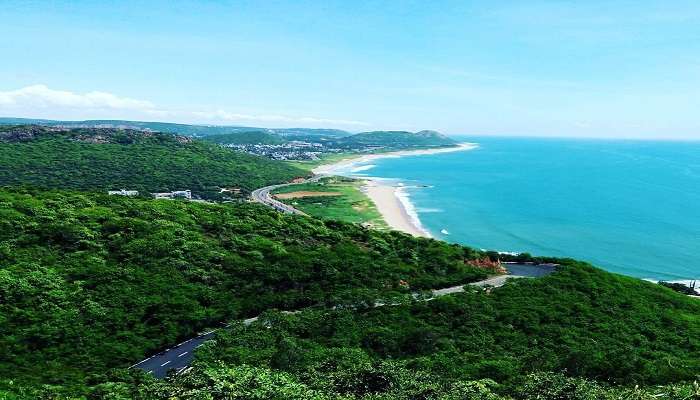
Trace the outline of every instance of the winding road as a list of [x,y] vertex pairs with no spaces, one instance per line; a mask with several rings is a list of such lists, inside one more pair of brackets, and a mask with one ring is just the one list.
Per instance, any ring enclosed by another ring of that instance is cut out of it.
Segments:
[[314,175],[313,177],[304,180],[300,182],[279,184],[268,186],[254,190],[251,194],[251,197],[253,201],[269,206],[283,213],[291,213],[301,215],[308,215],[303,212],[289,205],[272,198],[271,192],[279,188],[288,186],[314,182],[318,181],[326,175]]
[[[215,337],[217,330],[212,330],[187,340],[173,347],[156,354],[133,365],[129,368],[138,368],[158,378],[164,378],[171,369],[175,370],[177,374],[186,373],[194,357],[195,350],[209,340]],[[508,279],[539,277],[556,271],[556,264],[528,265],[524,264],[510,264],[518,267],[520,275],[499,275],[481,281],[440,289],[432,290],[432,296],[423,300],[431,300],[443,296],[463,292],[466,286],[485,287],[499,287],[504,285]],[[252,317],[242,321],[245,326],[257,321],[258,317]],[[393,305],[393,304],[376,303],[374,307]],[[282,311],[291,315],[301,311]],[[227,324],[224,328],[228,327],[232,324]]]

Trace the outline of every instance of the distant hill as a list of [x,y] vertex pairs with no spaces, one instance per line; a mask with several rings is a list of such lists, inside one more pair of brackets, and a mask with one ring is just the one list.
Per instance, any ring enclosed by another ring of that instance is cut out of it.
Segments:
[[142,130],[173,133],[188,136],[205,136],[254,131],[268,131],[283,136],[305,135],[316,136],[343,137],[351,134],[342,130],[332,129],[286,128],[269,129],[253,127],[186,124],[121,120],[97,120],[67,121],[40,119],[10,118],[0,118],[0,125],[10,125],[27,124],[50,126],[57,126],[73,128],[108,128]]
[[343,130],[333,129],[302,128],[283,128],[281,129],[270,129],[275,133],[279,134],[283,136],[314,136],[337,137],[344,137],[352,135],[351,133]]
[[244,193],[269,184],[287,181],[306,173],[302,170],[271,160],[222,148],[218,145],[184,136],[160,133],[102,128],[84,128],[72,129],[31,126],[0,126],[0,186],[12,186],[27,185],[43,188],[61,188],[101,191],[119,189],[139,190],[144,193],[188,189],[205,198],[216,198],[221,187],[240,187]]
[[395,148],[424,147],[439,147],[456,145],[455,141],[446,136],[434,131],[425,130],[420,132],[394,131],[376,131],[359,133],[343,138],[340,143],[359,145],[366,145],[383,146]]
[[240,145],[261,144],[280,144],[286,142],[282,137],[275,133],[269,131],[256,130],[250,131],[235,132],[224,134],[209,135],[202,138],[203,140],[220,144],[236,144]]

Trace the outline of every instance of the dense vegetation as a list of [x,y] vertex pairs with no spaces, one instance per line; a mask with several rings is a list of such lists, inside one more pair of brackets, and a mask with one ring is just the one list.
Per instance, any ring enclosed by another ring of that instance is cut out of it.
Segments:
[[427,239],[418,239],[394,232],[378,232],[336,222],[324,223],[315,219],[283,215],[259,205],[243,204],[208,205],[182,201],[162,201],[102,195],[59,192],[0,192],[0,377],[25,384],[59,384],[74,388],[96,380],[110,368],[128,366],[148,354],[193,334],[198,330],[230,319],[254,315],[271,308],[294,309],[316,305],[358,304],[361,300],[383,298],[409,291],[400,281],[408,281],[412,290],[445,286],[480,279],[487,274],[464,262],[481,254],[468,248]]
[[218,363],[201,363],[187,374],[172,377],[165,381],[146,380],[138,376],[119,376],[120,380],[103,383],[93,387],[91,398],[123,400],[130,399],[148,400],[155,399],[166,400],[181,399],[292,400],[414,400],[418,399],[435,400],[695,400],[700,398],[700,386],[695,382],[643,387],[610,386],[600,382],[553,373],[535,373],[520,377],[511,387],[506,388],[491,379],[471,380],[463,379],[447,382],[439,376],[410,369],[403,363],[394,361],[372,362],[362,358],[361,354],[348,349],[325,354],[310,373],[291,373],[272,368]]
[[280,136],[271,132],[260,130],[254,130],[252,131],[246,131],[223,134],[210,135],[203,138],[203,140],[221,144],[247,145],[252,144],[280,144],[286,141]]
[[538,399],[588,399],[700,399],[700,387],[692,381],[700,370],[700,302],[644,281],[610,274],[581,263],[565,260],[566,267],[547,277],[535,280],[516,280],[493,292],[478,290],[429,301],[360,310],[311,310],[289,316],[272,311],[250,326],[239,324],[221,333],[199,351],[195,369],[186,375],[174,376],[164,382],[141,381],[132,377],[99,386],[101,393],[119,394],[127,398],[166,398],[317,399]]
[[41,188],[57,188],[100,191],[124,189],[137,190],[143,193],[190,189],[194,194],[207,198],[218,198],[220,188],[240,187],[244,193],[259,187],[289,180],[307,173],[292,166],[222,148],[217,145],[182,136],[116,129],[78,129],[66,130],[33,126],[0,126],[0,186],[13,186],[28,185]]
[[667,287],[675,291],[688,295],[700,295],[700,293],[693,287],[689,286],[685,284],[674,282],[660,281],[659,284],[663,286]]
[[556,273],[540,279],[514,281],[489,293],[478,290],[425,302],[357,311],[317,311],[288,316],[276,315],[269,330],[270,323],[238,328],[221,337],[200,359],[210,363],[221,361],[233,365],[243,364],[270,367],[297,374],[310,373],[332,354],[336,360],[345,352],[358,360],[377,363],[387,360],[399,360],[411,369],[433,374],[449,381],[464,379],[493,379],[507,387],[529,373],[544,371],[565,371],[568,375],[601,380],[613,384],[659,384],[695,379],[700,369],[700,302],[650,283],[605,272],[580,263],[571,262]]

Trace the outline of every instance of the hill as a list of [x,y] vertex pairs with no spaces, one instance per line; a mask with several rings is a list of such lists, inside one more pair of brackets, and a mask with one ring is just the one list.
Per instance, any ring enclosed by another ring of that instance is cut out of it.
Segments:
[[[30,399],[53,392],[52,398],[74,397],[90,393],[91,398],[196,398],[216,390],[243,398],[269,398],[270,394],[298,390],[281,398],[406,399],[410,398],[543,399],[557,391],[589,391],[588,399],[615,398],[629,392],[662,390],[648,385],[681,384],[663,390],[693,391],[681,382],[692,380],[700,366],[700,302],[658,285],[609,273],[572,260],[562,260],[559,271],[545,278],[515,281],[493,291],[475,290],[426,302],[399,300],[410,290],[444,287],[483,278],[486,272],[469,264],[473,259],[496,256],[457,245],[390,232],[366,230],[353,225],[280,214],[255,204],[199,204],[66,192],[0,191],[0,336],[0,394],[22,392]],[[192,372],[160,382],[126,366],[222,321],[248,317],[269,310],[312,307],[292,316],[270,311],[250,326],[235,324],[199,350]],[[362,304],[392,297],[394,305],[367,309]],[[467,389],[479,391],[472,397],[453,397]]]
[[[232,366],[246,364],[280,369],[303,378],[303,371],[314,371],[339,345],[356,353],[353,357],[375,364],[390,360],[403,362],[410,369],[435,376],[447,381],[490,378],[507,387],[529,373],[554,372],[620,385],[654,385],[695,379],[700,366],[700,301],[676,293],[653,283],[609,273],[579,262],[565,262],[559,271],[543,278],[516,280],[490,292],[478,290],[424,302],[359,310],[326,311],[317,310],[298,315],[271,315],[270,323],[238,327],[219,339],[199,359],[204,362],[223,361]],[[291,349],[305,349],[286,357],[286,363],[280,364],[282,353]]]
[[285,143],[285,140],[277,134],[269,131],[256,130],[252,131],[246,131],[223,134],[218,134],[205,136],[203,140],[220,144],[246,145],[257,144],[280,144]]
[[294,309],[316,305],[357,304],[361,301],[408,293],[401,280],[409,282],[414,289],[442,287],[483,278],[487,273],[464,262],[482,255],[468,248],[427,239],[418,239],[394,232],[376,232],[351,225],[280,214],[266,207],[248,203],[210,204],[154,200],[68,192],[0,191],[0,349],[0,398],[10,379],[21,387],[48,384],[65,386],[65,393],[81,394],[85,386],[124,374],[106,375],[113,368],[124,369],[136,361],[223,321],[252,316],[269,309]]
[[426,131],[417,132],[395,131],[376,131],[360,133],[346,137],[340,140],[340,143],[350,146],[364,145],[365,146],[381,146],[389,148],[406,148],[419,147],[423,148],[428,147],[439,147],[456,145],[456,142],[446,136],[434,131]]
[[[173,133],[181,135],[198,137],[212,135],[218,135],[231,133],[257,131],[264,131],[268,129],[254,127],[189,124],[184,124],[161,122],[135,121],[125,120],[94,120],[72,121],[19,118],[0,118],[0,125],[36,125],[71,128],[99,128],[126,129]],[[331,129],[293,128],[276,128],[268,130],[283,136],[309,136],[316,137],[320,136],[335,137],[347,136],[351,134],[343,130]]]
[[651,283],[611,274],[571,260],[562,260],[563,268],[546,278],[514,281],[493,291],[476,290],[434,300],[358,310],[311,310],[291,315],[271,312],[249,326],[239,324],[221,333],[198,352],[196,366],[185,375],[173,376],[164,383],[126,381],[123,393],[146,393],[153,398],[166,399],[186,393],[193,398],[215,392],[222,397],[237,394],[242,398],[319,399],[393,399],[552,400],[694,399],[700,394],[700,386],[692,383],[700,366],[700,302]]
[[207,198],[217,198],[220,187],[238,187],[245,193],[266,185],[290,180],[306,173],[296,168],[260,157],[232,151],[213,144],[183,136],[139,131],[101,128],[79,129],[64,129],[35,126],[0,126],[0,186],[14,186],[29,185],[41,188],[61,188],[98,191],[121,189],[139,190],[143,193],[190,189],[197,195]]
[[[570,259],[559,260],[560,270],[545,278],[515,281],[493,290],[476,289],[427,302],[410,301],[409,291],[450,286],[483,278],[487,272],[472,265],[474,259],[515,258],[393,232],[379,232],[337,222],[285,215],[254,204],[199,204],[58,191],[0,191],[0,266],[0,393],[25,393],[17,398],[74,398],[88,393],[93,398],[197,398],[218,389],[223,397],[237,393],[244,398],[269,398],[271,393],[296,392],[291,398],[399,399],[420,398],[552,399],[552,393],[586,393],[581,399],[629,398],[630,393],[692,393],[691,381],[700,367],[700,302],[662,286],[609,273]],[[292,309],[309,308],[291,316],[270,311],[250,326],[236,324],[200,349],[192,372],[163,382],[151,379],[138,370],[125,371],[128,365],[220,322],[249,317],[270,309]],[[374,308],[364,306],[378,299],[391,305]],[[518,261],[539,260],[519,254]],[[473,397],[453,397],[465,390]]]
[[308,128],[282,128],[280,129],[270,129],[274,132],[283,136],[309,138],[319,137],[334,138],[343,137],[351,135],[349,132],[337,129],[330,129]]

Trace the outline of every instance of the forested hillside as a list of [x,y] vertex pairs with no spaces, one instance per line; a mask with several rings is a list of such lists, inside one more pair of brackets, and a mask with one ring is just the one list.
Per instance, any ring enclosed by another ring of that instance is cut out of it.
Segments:
[[309,372],[319,367],[318,361],[344,347],[359,360],[375,363],[385,360],[399,360],[410,368],[439,376],[446,381],[489,378],[507,386],[529,373],[554,371],[620,385],[651,385],[695,379],[700,368],[700,302],[652,283],[608,273],[582,263],[572,262],[548,277],[513,281],[489,293],[478,290],[425,302],[357,311],[315,311],[297,315],[272,315],[271,324],[258,324],[248,327],[240,326],[219,339],[200,359],[213,365],[217,361],[235,365],[242,364],[271,367],[292,373]]
[[269,184],[283,182],[304,175],[304,171],[285,164],[223,148],[215,144],[204,142],[184,136],[128,130],[104,129],[62,129],[33,126],[0,126],[0,186],[26,186],[97,191],[124,189],[137,190],[143,193],[191,189],[194,194],[207,198],[218,198],[220,188],[240,188],[245,193]]
[[119,394],[125,398],[182,399],[208,398],[303,399],[384,399],[561,400],[699,399],[700,387],[695,380],[700,369],[700,302],[651,283],[608,273],[578,262],[562,260],[567,265],[551,276],[534,280],[517,280],[492,291],[475,290],[430,301],[360,310],[314,310],[292,315],[270,312],[251,326],[236,325],[200,349],[195,368],[187,374],[172,377],[164,382],[144,382],[132,377],[100,386],[100,393]]
[[465,263],[481,254],[471,249],[432,240],[414,238],[397,232],[378,232],[343,223],[323,222],[309,218],[284,215],[259,205],[245,204],[211,205],[180,201],[162,201],[69,192],[0,191],[0,380],[6,386],[10,379],[19,385],[57,384],[79,393],[84,385],[104,379],[109,368],[124,368],[158,350],[222,321],[251,316],[272,308],[291,310],[316,305],[357,304],[425,288],[442,287],[483,278],[487,273]]
[[419,148],[431,147],[452,146],[456,144],[454,140],[437,132],[425,130],[417,132],[395,131],[378,131],[364,132],[343,138],[338,142],[346,146],[356,146],[360,145],[369,146],[381,146],[390,149],[400,149],[416,147]]

